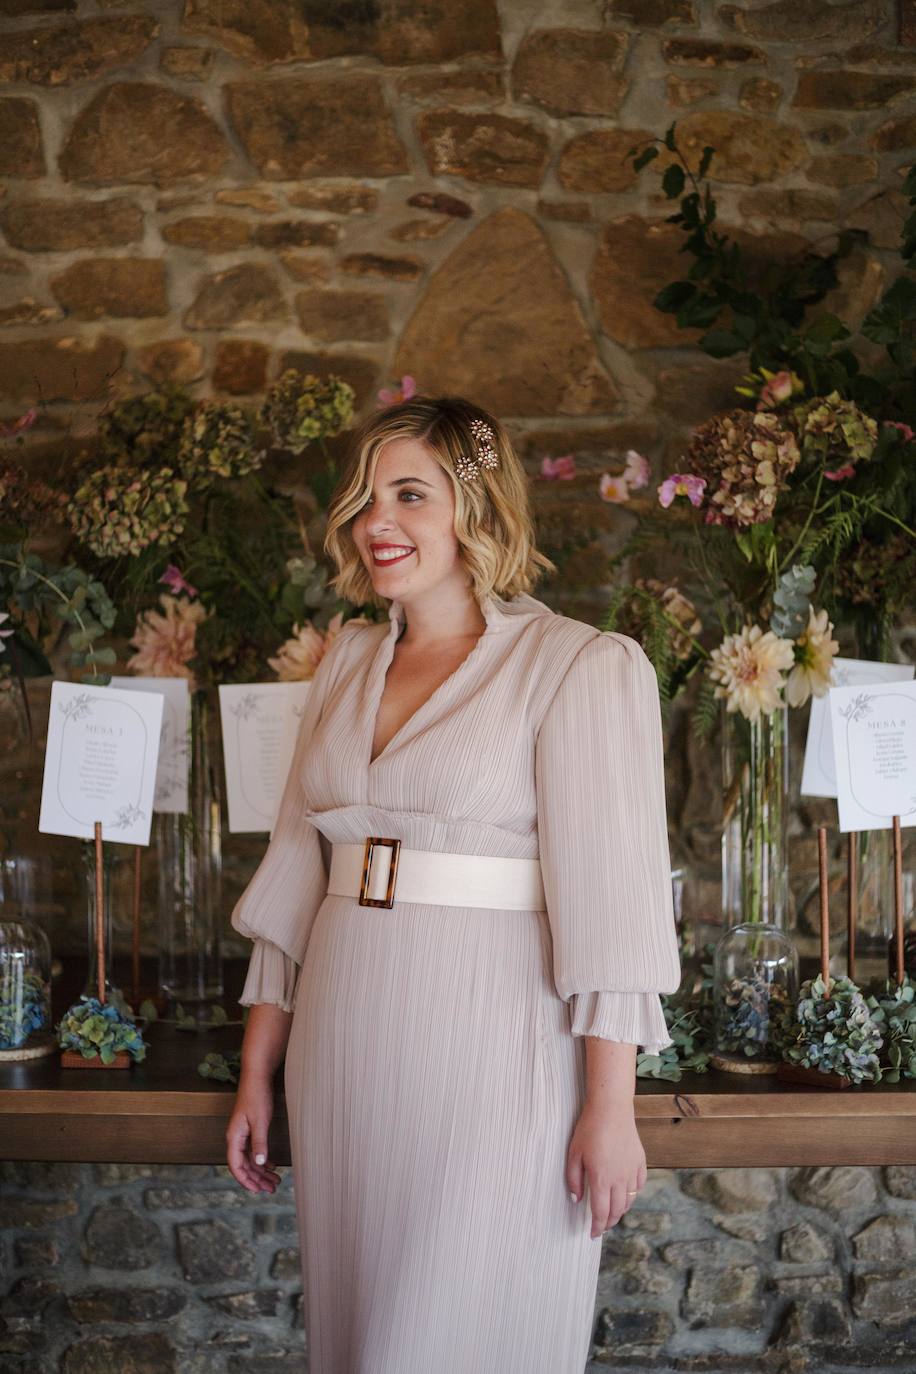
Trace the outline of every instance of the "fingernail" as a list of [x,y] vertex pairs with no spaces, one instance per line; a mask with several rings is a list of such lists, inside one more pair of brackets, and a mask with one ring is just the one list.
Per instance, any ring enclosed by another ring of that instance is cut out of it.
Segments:
[[570,1191],[569,1196],[571,1201],[576,1202],[577,1200],[577,1196],[575,1192]]
[[265,1164],[266,1160],[266,1154],[257,1154],[255,1157],[256,1164],[261,1165]]

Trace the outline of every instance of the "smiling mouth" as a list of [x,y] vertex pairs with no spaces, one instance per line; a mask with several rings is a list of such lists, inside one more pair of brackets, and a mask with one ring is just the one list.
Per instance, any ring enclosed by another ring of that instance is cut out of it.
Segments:
[[382,557],[372,551],[373,562],[377,566],[387,566],[397,563],[410,556],[416,551],[411,548],[401,553],[392,556]]

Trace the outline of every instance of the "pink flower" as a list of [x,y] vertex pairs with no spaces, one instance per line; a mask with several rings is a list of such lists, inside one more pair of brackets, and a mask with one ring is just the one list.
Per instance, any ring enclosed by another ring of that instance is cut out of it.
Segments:
[[37,418],[38,412],[36,408],[31,408],[9,425],[5,423],[0,424],[0,436],[5,438],[13,436],[31,427]]
[[183,592],[191,597],[198,596],[198,589],[187,582],[176,565],[169,564],[159,580],[160,583],[166,584],[173,593],[178,594]]
[[617,504],[625,503],[629,497],[629,489],[628,484],[623,475],[615,476],[605,472],[601,477],[599,483],[599,492],[602,499],[607,502]]
[[138,616],[133,638],[129,641],[139,651],[126,662],[128,669],[140,675],[188,678],[193,691],[196,684],[195,675],[188,665],[195,654],[196,627],[209,615],[200,602],[179,601],[165,592],[159,597],[165,614],[149,609]]
[[415,379],[409,375],[404,375],[401,379],[400,389],[395,390],[384,388],[378,391],[377,395],[380,406],[391,406],[413,398],[417,391]]
[[759,408],[768,408],[777,406],[790,398],[793,393],[793,374],[787,370],[783,370],[771,375],[761,389],[759,397]]
[[851,478],[855,475],[855,467],[851,464],[847,464],[836,470],[824,470],[824,476],[831,481],[839,481]]
[[904,423],[891,421],[884,421],[885,426],[893,427],[899,430],[906,442],[912,442],[916,436],[912,428]]
[[667,509],[677,496],[687,496],[694,507],[700,507],[706,485],[706,479],[690,474],[674,474],[667,478],[663,482],[657,489],[660,504]]
[[631,449],[626,452],[626,466],[623,474],[623,478],[631,488],[640,489],[648,485],[651,473],[650,465],[647,458],[635,450]]
[[542,460],[541,471],[540,475],[545,478],[556,480],[570,480],[576,477],[576,459],[571,453],[554,459],[545,456]]

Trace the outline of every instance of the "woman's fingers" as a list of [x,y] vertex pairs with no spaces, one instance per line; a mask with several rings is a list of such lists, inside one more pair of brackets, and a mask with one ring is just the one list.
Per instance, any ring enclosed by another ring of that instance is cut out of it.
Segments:
[[[272,1163],[267,1157],[266,1144],[256,1151],[249,1146],[255,1130],[244,1113],[236,1112],[230,1120],[226,1133],[227,1151],[227,1164],[233,1176],[246,1190],[256,1193],[265,1191],[273,1192],[281,1180]],[[264,1154],[264,1165],[259,1165],[253,1161],[256,1154]],[[266,1127],[261,1127],[259,1139],[266,1140]]]
[[592,1213],[591,1238],[596,1238],[615,1226],[632,1205],[641,1186],[638,1182],[593,1180],[593,1175],[588,1174]]
[[579,1202],[582,1196],[583,1166],[581,1153],[570,1146],[567,1161],[566,1180],[571,1202]]

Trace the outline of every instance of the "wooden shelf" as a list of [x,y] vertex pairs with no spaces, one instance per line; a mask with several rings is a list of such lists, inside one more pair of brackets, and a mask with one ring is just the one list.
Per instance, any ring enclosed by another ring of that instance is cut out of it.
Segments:
[[[57,1055],[20,1063],[0,1064],[0,1158],[12,1160],[165,1163],[225,1163],[225,1128],[234,1101],[235,1086],[201,1078],[196,1067],[207,1052],[239,1048],[242,1027],[234,1026],[194,1034],[156,1023],[144,1033],[150,1047],[145,1060],[126,1071],[62,1069]],[[775,1078],[712,1072],[685,1075],[677,1084],[637,1079],[636,1116],[649,1167],[717,1167],[840,1164],[916,1164],[916,1081],[837,1090],[787,1084]],[[270,1135],[271,1156],[279,1165],[291,1162],[281,1071]],[[238,995],[245,961],[227,961],[227,1010]]]

